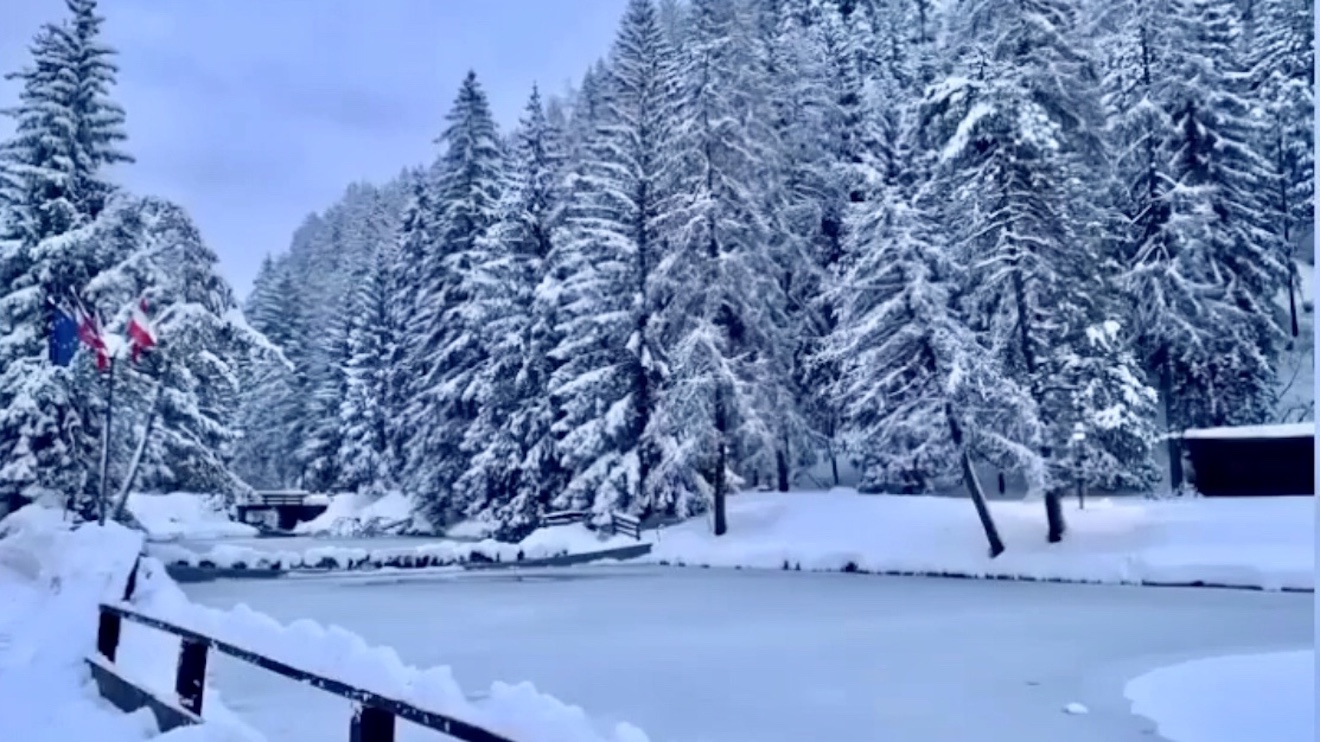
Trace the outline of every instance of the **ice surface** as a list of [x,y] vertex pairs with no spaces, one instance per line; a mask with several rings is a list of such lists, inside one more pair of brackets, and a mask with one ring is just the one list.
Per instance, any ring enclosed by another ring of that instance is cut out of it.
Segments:
[[[354,574],[269,581],[223,581],[186,586],[192,599],[221,608],[243,603],[285,621],[308,617],[345,627],[371,642],[391,645],[406,664],[449,667],[465,689],[485,688],[501,678],[527,678],[541,691],[587,708],[602,725],[622,718],[636,723],[657,742],[946,741],[993,738],[1023,742],[1150,742],[1153,723],[1132,713],[1122,691],[1126,680],[1168,662],[1222,653],[1311,646],[1314,627],[1313,596],[1278,593],[886,577],[751,570],[701,570],[626,565],[435,576]],[[214,680],[231,706],[274,741],[342,739],[351,711],[343,701],[233,662],[218,660]],[[404,724],[402,740],[436,739]],[[1082,717],[1060,712],[1074,701],[1091,711]],[[471,696],[479,706],[492,702],[484,692]]]
[[1043,506],[1037,502],[992,502],[990,506],[1008,551],[991,561],[973,506],[966,500],[935,497],[864,496],[842,490],[820,493],[742,493],[729,500],[729,533],[716,539],[703,519],[662,531],[647,561],[711,566],[840,570],[850,563],[863,570],[1121,583],[1204,583],[1244,587],[1315,589],[1315,497],[1303,497],[1150,501],[1139,499],[1090,500],[1081,511],[1071,499],[1065,506],[1069,530],[1062,544],[1047,544]]
[[1277,742],[1311,742],[1316,739],[1316,675],[1315,650],[1306,650],[1216,657],[1180,663],[1151,671],[1127,683],[1125,694],[1132,702],[1133,712],[1153,720],[1158,726],[1159,735],[1173,742],[1242,742],[1246,740]]

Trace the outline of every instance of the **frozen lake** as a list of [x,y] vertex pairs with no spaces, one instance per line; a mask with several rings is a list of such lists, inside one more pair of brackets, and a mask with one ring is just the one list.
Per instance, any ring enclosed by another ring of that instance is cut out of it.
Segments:
[[[419,666],[449,665],[466,691],[479,693],[494,681],[526,681],[604,721],[627,720],[647,731],[654,742],[944,742],[993,739],[1008,742],[1117,742],[1158,740],[1149,721],[1131,715],[1122,694],[1124,681],[1156,666],[1219,653],[1314,647],[1314,596],[1202,589],[1164,589],[746,571],[695,570],[625,565],[492,573],[386,576],[295,577],[272,581],[224,581],[184,586],[193,600],[221,608],[243,602],[286,622],[306,617],[349,628],[373,643],[392,645],[406,662]],[[274,741],[347,740],[349,703],[226,658],[215,659],[215,680],[226,703]],[[400,729],[403,740],[444,739],[405,723]],[[1089,706],[1090,715],[1073,716],[1061,711],[1071,701]]]

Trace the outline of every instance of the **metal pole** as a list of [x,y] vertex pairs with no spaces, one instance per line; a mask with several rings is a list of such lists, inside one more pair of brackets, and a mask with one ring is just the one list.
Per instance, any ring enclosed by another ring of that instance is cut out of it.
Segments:
[[115,357],[112,353],[109,358],[107,385],[107,397],[100,464],[100,475],[98,505],[98,525],[105,526],[107,511],[108,485],[108,472],[110,437],[113,415],[113,404]]

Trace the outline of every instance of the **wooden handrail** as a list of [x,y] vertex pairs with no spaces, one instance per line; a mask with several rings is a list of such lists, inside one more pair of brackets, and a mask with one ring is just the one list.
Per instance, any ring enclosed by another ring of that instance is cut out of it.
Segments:
[[124,620],[177,636],[182,640],[175,686],[181,707],[197,716],[201,716],[207,653],[211,649],[293,680],[304,683],[352,701],[358,706],[352,720],[350,739],[354,742],[394,742],[395,719],[400,718],[447,735],[463,742],[513,742],[507,738],[471,724],[439,713],[423,710],[409,704],[305,671],[257,653],[115,604],[101,604],[96,648],[108,663],[114,663]]

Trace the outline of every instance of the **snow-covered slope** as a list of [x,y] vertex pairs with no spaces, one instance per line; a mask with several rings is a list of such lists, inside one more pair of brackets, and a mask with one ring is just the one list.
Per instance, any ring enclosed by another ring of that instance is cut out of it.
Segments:
[[1315,581],[1315,498],[1309,497],[1151,501],[1133,498],[1088,501],[1083,511],[1073,501],[1064,505],[1070,530],[1062,544],[1047,544],[1043,508],[1039,502],[994,502],[990,506],[1008,551],[994,560],[988,557],[985,539],[971,502],[949,498],[858,495],[849,491],[806,493],[744,493],[729,500],[729,533],[716,539],[703,518],[662,532],[647,560],[672,564],[939,574],[1116,583],[1216,584],[1224,586],[1314,590]]

